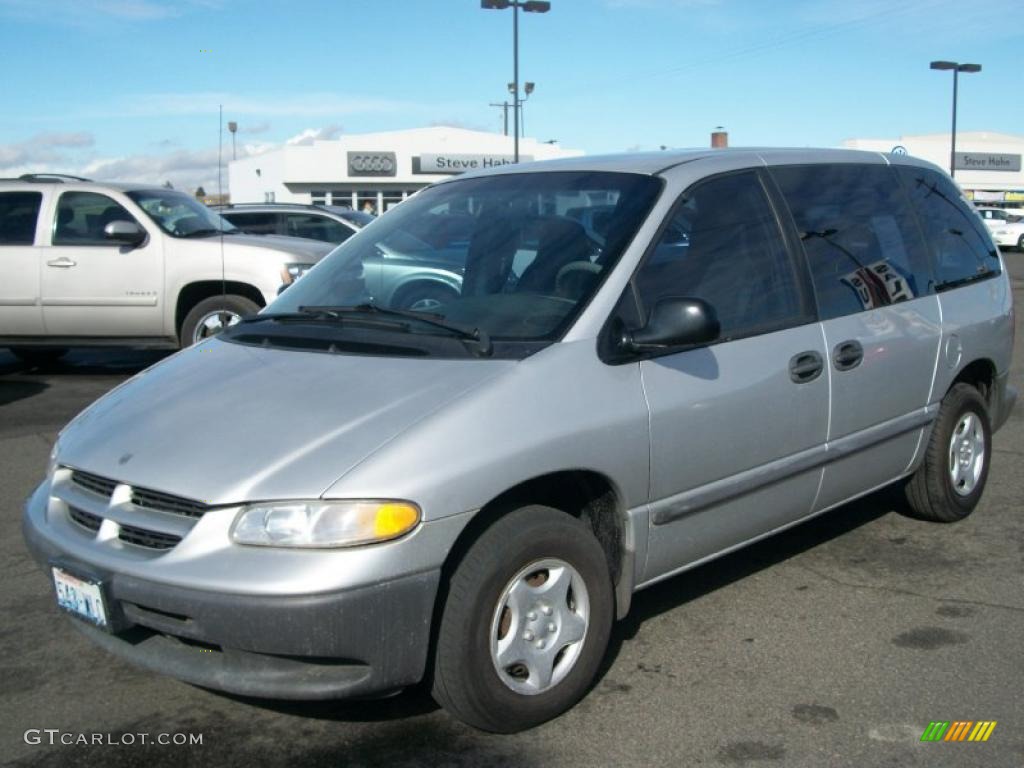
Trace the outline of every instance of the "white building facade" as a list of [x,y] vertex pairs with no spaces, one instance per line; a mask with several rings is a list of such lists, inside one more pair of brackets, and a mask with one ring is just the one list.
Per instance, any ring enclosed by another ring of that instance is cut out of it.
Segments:
[[[498,134],[440,126],[409,130],[347,135],[331,140],[317,140],[307,145],[289,145],[258,155],[229,162],[229,190],[231,203],[291,202],[336,205],[381,213],[429,184],[462,172],[512,163],[514,159],[513,137]],[[555,144],[520,137],[519,152],[521,162],[583,155],[582,151],[564,149]]]
[[[1024,154],[1024,136],[990,132],[957,132],[955,180],[964,191],[966,196],[977,204],[993,204],[1005,207],[1024,207],[1024,172],[1021,161]],[[843,142],[845,147],[889,153],[908,154],[930,161],[948,171],[950,167],[951,141],[950,134],[932,134],[884,139],[850,139]]]

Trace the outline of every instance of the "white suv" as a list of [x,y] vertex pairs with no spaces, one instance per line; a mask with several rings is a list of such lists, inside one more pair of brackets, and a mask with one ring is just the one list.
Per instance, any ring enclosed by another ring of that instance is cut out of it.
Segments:
[[999,247],[1015,247],[1019,250],[1024,251],[1024,219],[1017,215],[1020,211],[991,207],[979,207],[977,211],[992,234],[993,238]]
[[232,225],[185,193],[164,188],[102,183],[61,175],[30,175],[0,182],[0,344],[24,359],[53,359],[68,347],[119,344],[150,347],[187,346],[257,311],[331,249],[325,244],[295,238],[243,236]]

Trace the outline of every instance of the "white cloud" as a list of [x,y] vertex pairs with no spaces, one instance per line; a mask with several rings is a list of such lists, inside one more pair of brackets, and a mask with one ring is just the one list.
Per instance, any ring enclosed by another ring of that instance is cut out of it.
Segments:
[[308,128],[289,138],[285,142],[286,145],[300,146],[312,145],[315,140],[325,140],[337,138],[342,132],[342,125],[333,124],[326,127],[317,129]]
[[70,159],[67,151],[90,147],[94,144],[94,137],[88,132],[72,132],[70,133],[44,133],[38,134],[24,141],[6,145],[0,145],[0,169],[5,170],[33,164],[60,164]]

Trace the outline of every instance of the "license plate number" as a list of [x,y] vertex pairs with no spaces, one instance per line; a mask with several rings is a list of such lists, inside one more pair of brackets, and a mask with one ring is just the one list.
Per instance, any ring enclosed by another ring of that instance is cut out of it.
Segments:
[[108,623],[106,610],[100,585],[74,576],[55,566],[52,570],[58,606],[68,612],[100,627],[106,627]]

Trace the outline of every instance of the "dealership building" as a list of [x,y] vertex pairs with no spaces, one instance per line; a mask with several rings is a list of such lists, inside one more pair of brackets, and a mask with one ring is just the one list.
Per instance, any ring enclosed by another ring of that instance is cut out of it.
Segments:
[[[955,179],[968,197],[978,204],[992,204],[1007,207],[1024,207],[1024,173],[1021,162],[1024,151],[1024,136],[990,132],[957,132]],[[948,171],[950,166],[951,134],[930,134],[886,139],[852,139],[844,141],[844,147],[915,156],[932,162]]]
[[[514,157],[513,138],[505,135],[450,127],[437,126],[410,130],[348,135],[329,140],[316,140],[307,145],[288,145],[265,153],[229,162],[229,190],[232,203],[284,202],[340,205],[362,210],[368,203],[375,212],[383,212],[425,186],[458,173],[513,163]],[[563,149],[555,143],[521,137],[519,144],[520,162],[582,155],[582,151]]]

